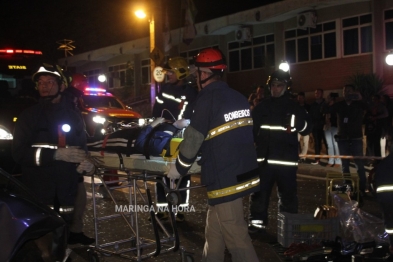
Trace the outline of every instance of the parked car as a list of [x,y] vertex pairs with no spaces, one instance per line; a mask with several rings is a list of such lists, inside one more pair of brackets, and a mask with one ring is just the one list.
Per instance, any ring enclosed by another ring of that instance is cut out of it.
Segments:
[[67,254],[67,227],[65,221],[54,211],[47,206],[38,201],[36,197],[22,184],[14,177],[0,168],[0,257],[0,261],[20,262],[41,261],[65,261]]

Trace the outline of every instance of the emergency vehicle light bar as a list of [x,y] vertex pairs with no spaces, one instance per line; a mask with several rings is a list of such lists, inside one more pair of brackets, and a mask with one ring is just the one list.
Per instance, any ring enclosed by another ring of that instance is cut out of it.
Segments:
[[106,92],[106,89],[102,88],[91,87],[87,87],[86,86],[85,91],[98,92]]
[[2,49],[1,48],[0,53],[11,54],[29,54],[42,55],[42,51],[30,50],[14,49],[16,50],[12,49]]

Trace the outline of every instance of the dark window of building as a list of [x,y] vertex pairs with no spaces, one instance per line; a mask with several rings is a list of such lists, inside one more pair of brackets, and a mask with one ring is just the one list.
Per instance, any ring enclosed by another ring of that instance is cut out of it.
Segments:
[[254,47],[253,50],[254,57],[253,58],[254,68],[261,68],[265,66],[265,55],[264,57],[265,51],[265,46],[257,46],[259,47]]
[[311,56],[311,60],[316,60],[321,59],[323,58],[322,47],[322,35],[315,35],[317,36],[313,36],[310,38]]
[[239,52],[238,50],[236,51],[230,51],[229,54],[229,71],[232,72],[239,71],[240,69],[240,63]]
[[252,53],[252,49],[250,48],[246,48],[248,49],[241,49],[241,70],[247,70],[252,69],[252,60],[253,62]]
[[302,62],[310,60],[309,59],[309,55],[308,50],[309,52],[309,46],[308,39],[307,37],[305,38],[301,38],[297,40],[298,58],[298,62]]
[[286,41],[285,50],[286,50],[285,55],[286,53],[286,61],[290,62],[291,63],[295,63],[297,62],[296,55],[296,41],[294,40],[289,40],[291,41]]
[[385,46],[386,50],[388,50],[393,49],[393,9],[389,9],[391,10],[387,10],[384,12],[385,22]]
[[324,35],[324,57],[326,58],[335,57],[337,56],[336,41],[336,34],[335,32],[333,33],[329,33]]
[[285,31],[285,56],[287,61],[293,63],[311,61],[315,60],[319,60],[336,56],[336,39],[335,35],[336,25],[336,21],[317,24],[315,28],[298,29],[294,29]]
[[269,60],[272,56],[274,62],[274,54],[266,54],[269,52],[268,48],[270,45],[274,45],[274,35],[272,34],[270,35],[253,37],[252,41],[246,41],[241,43],[235,42],[228,43],[229,72],[234,72],[242,70],[248,70],[265,67],[268,58]]
[[359,43],[358,34],[358,30],[357,28],[355,29],[344,30],[344,55],[348,55],[357,54],[359,53]]
[[344,55],[352,55],[362,53],[367,53],[372,52],[372,14],[367,14],[365,15],[352,17],[350,18],[346,18],[342,20],[343,30],[343,47]]

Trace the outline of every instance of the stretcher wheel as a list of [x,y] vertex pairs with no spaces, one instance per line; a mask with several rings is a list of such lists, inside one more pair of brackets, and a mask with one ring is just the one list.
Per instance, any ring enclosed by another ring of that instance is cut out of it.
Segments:
[[[131,241],[131,247],[136,247],[136,238],[133,238]],[[134,255],[137,256],[137,250],[135,250],[137,249],[133,250]],[[140,248],[140,253],[142,256],[143,252],[143,248]]]
[[184,254],[182,257],[181,262],[194,262],[194,259],[192,255],[190,254]]
[[186,261],[189,262],[194,262],[194,260],[193,256],[189,255],[186,255]]
[[171,205],[175,206],[181,203],[181,196],[179,192],[177,191],[172,191],[168,193],[166,197],[168,202],[172,204]]
[[91,249],[89,249],[87,250],[88,254],[88,261],[91,262],[99,262],[99,259],[98,254]]

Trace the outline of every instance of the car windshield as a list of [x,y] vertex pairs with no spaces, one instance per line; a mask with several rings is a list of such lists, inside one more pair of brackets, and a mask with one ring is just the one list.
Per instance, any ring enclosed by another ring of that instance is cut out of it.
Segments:
[[11,175],[5,171],[1,168],[0,169],[0,191],[5,192],[10,192],[14,194],[22,195],[29,199],[36,199],[35,195],[34,195],[28,190],[26,186],[25,186],[15,177]]
[[113,97],[105,96],[89,96],[85,95],[84,97],[83,95],[83,102],[86,108],[115,108],[124,109],[122,105]]

